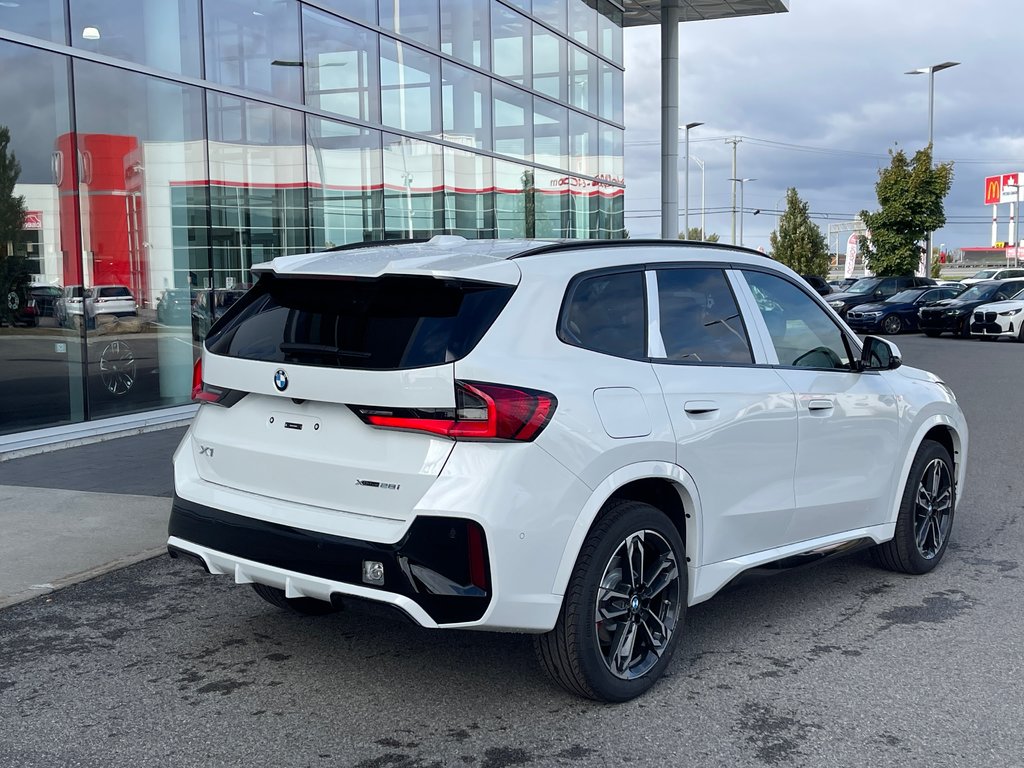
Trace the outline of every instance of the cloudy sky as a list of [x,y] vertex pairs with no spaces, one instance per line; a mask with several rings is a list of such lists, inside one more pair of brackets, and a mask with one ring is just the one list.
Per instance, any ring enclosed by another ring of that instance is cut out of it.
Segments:
[[[937,161],[955,160],[953,188],[946,202],[947,225],[933,240],[953,248],[990,244],[991,208],[983,204],[984,176],[1024,169],[1024,68],[1019,50],[1024,21],[1024,3],[1016,0],[791,0],[788,14],[681,24],[680,123],[705,122],[690,133],[691,154],[706,163],[707,228],[729,242],[731,227],[731,148],[724,139],[739,135],[738,176],[758,179],[745,185],[745,245],[767,247],[775,215],[751,215],[754,209],[773,212],[783,206],[786,187],[795,186],[826,235],[830,223],[847,221],[863,209],[877,209],[874,187],[879,168],[888,165],[887,150],[897,145],[912,153],[926,144],[928,127],[928,77],[903,75],[907,70],[951,60],[963,64],[935,75],[935,144]],[[660,119],[659,30],[650,26],[625,30],[626,225],[632,236],[660,236],[659,131]],[[700,225],[700,172],[695,163],[690,166],[690,226]],[[1007,239],[1009,206],[1000,206],[999,240]]]

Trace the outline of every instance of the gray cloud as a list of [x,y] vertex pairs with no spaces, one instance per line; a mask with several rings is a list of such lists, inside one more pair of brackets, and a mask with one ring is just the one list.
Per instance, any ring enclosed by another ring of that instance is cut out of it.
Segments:
[[[746,208],[776,209],[788,186],[795,186],[814,211],[837,216],[877,207],[874,190],[878,169],[888,164],[887,151],[897,145],[912,153],[926,144],[928,124],[928,79],[903,75],[906,70],[948,60],[961,61],[962,66],[935,75],[935,138],[937,159],[956,161],[954,185],[945,207],[950,221],[935,239],[954,247],[988,244],[991,209],[983,205],[983,177],[1024,167],[1024,80],[1017,74],[1016,36],[1024,17],[1018,4],[997,0],[937,4],[932,0],[860,0],[854,3],[792,1],[788,15],[682,24],[681,30],[681,122],[703,121],[707,124],[691,132],[691,153],[706,162],[707,207],[724,211],[730,204],[731,150],[722,139],[734,135],[849,152],[815,152],[768,146],[751,139],[739,144],[739,175],[759,179],[746,186]],[[627,227],[635,236],[659,234],[659,36],[657,28],[626,29],[626,129]],[[775,218],[746,215],[746,244],[766,246]],[[691,164],[691,227],[700,205],[700,172]],[[708,228],[729,237],[730,212],[708,214]],[[1006,238],[1007,206],[1002,206],[999,238]],[[825,230],[830,219],[818,222]]]

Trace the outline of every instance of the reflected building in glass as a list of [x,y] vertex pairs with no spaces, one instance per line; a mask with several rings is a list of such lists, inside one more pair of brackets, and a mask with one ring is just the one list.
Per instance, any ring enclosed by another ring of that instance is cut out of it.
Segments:
[[280,256],[360,241],[421,238],[449,232],[467,237],[623,238],[623,25],[657,23],[646,3],[609,0],[23,0],[0,3],[0,120],[21,170],[14,190],[27,211],[22,232],[8,244],[30,277],[28,286],[8,294],[0,328],[0,450],[18,435],[41,429],[68,436],[117,424],[130,426],[189,413],[192,364],[208,328],[249,284],[252,265]]

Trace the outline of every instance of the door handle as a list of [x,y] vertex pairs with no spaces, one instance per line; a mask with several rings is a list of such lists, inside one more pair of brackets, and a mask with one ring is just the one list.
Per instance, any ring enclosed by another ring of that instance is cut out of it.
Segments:
[[687,414],[693,415],[697,415],[713,413],[719,411],[719,406],[714,401],[706,400],[695,400],[684,402],[684,409]]
[[826,411],[835,409],[833,401],[826,399],[811,399],[808,404],[808,411]]

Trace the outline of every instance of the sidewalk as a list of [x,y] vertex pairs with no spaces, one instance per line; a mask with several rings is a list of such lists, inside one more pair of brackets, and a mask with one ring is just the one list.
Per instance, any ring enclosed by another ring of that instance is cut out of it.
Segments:
[[173,484],[170,458],[186,429],[179,426],[0,462],[0,609],[163,552]]

